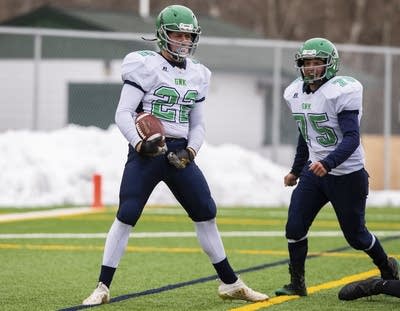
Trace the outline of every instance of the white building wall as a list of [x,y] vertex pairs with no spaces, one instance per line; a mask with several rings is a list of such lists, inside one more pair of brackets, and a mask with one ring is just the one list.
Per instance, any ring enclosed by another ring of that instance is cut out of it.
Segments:
[[19,61],[0,61],[0,131],[11,129],[30,129],[32,126],[33,107],[32,102],[34,94],[33,89],[33,61],[21,60]]
[[[246,147],[255,148],[262,144],[263,120],[263,95],[256,92],[257,78],[250,75],[228,74],[214,72],[208,98],[206,104],[206,117],[207,141],[213,144],[230,143],[239,144]],[[121,60],[112,61],[107,71],[102,61],[80,60],[47,60],[41,62],[39,74],[38,92],[38,130],[50,130],[60,128],[66,125],[68,109],[68,83],[121,83],[120,72]],[[34,123],[33,102],[34,93],[33,88],[34,67],[32,61],[0,61],[1,88],[0,131],[11,129],[31,129]]]
[[207,141],[213,144],[232,143],[251,148],[257,148],[262,145],[264,121],[264,93],[257,92],[257,77],[249,75],[235,74],[213,73],[210,89],[206,105],[206,117]]

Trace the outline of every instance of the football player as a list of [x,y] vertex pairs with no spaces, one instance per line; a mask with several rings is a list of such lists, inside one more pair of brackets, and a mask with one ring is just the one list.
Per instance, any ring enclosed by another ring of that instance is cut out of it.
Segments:
[[[189,8],[179,5],[171,5],[161,11],[156,20],[156,36],[160,52],[148,51],[138,51],[128,54],[122,62],[122,78],[124,82],[115,117],[116,123],[129,144],[128,158],[124,170],[120,188],[120,199],[118,212],[107,236],[98,285],[91,295],[83,301],[83,305],[95,305],[109,302],[109,290],[114,274],[126,247],[131,230],[136,224],[151,193],[157,184],[163,180],[194,223],[199,243],[213,265],[221,282],[218,288],[218,295],[224,299],[239,299],[249,301],[261,301],[269,299],[267,295],[257,292],[248,287],[235,273],[228,261],[216,223],[216,207],[205,178],[194,160],[203,142],[205,133],[204,127],[203,112],[210,81],[211,72],[205,66],[190,58],[196,49],[201,31],[196,17]],[[160,119],[165,129],[166,148],[160,148],[159,139],[141,141],[134,124],[135,115],[142,111],[150,113]]]
[[376,236],[369,232],[365,225],[365,209],[369,186],[368,181],[369,176],[364,167],[364,152],[360,142],[360,122],[362,115],[362,96],[363,88],[360,82],[350,76],[336,76],[339,66],[339,54],[334,44],[323,38],[313,38],[304,42],[295,56],[295,62],[300,73],[300,77],[290,84],[284,91],[284,97],[298,126],[299,134],[296,153],[291,171],[284,178],[284,186],[297,186],[292,193],[286,226],[286,237],[288,241],[290,283],[277,290],[275,295],[294,295],[307,296],[305,281],[305,264],[308,248],[307,234],[317,214],[326,203],[331,202],[345,238],[351,247],[357,250],[362,250],[372,258],[374,264],[379,268],[382,278],[386,280],[399,279],[399,271],[396,259],[388,257]]
[[376,295],[383,294],[400,298],[400,280],[384,280],[380,278],[373,277],[365,280],[357,281],[347,284],[340,289],[338,296],[340,300],[353,300],[365,297]]
[[346,285],[339,291],[338,296],[339,299],[348,301],[370,296],[382,294],[388,295],[400,298],[400,280],[384,280],[380,278],[373,277],[368,279],[352,282]]

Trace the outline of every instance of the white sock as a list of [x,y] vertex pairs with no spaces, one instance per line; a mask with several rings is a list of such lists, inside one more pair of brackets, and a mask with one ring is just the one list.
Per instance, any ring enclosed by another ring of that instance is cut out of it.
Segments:
[[226,256],[223,244],[216,223],[215,218],[210,220],[201,222],[195,222],[197,236],[198,240],[204,251],[209,257],[211,261],[211,263],[215,264],[220,262],[227,257]]
[[103,257],[103,265],[115,268],[118,266],[120,260],[123,255],[125,250],[128,243],[129,235],[133,226],[129,225],[120,222],[116,217],[108,233],[106,240]]

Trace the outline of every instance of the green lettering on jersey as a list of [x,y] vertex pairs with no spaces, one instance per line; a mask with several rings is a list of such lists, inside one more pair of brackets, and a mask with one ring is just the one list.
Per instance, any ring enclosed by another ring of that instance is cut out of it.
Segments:
[[305,141],[307,142],[309,141],[308,134],[307,124],[306,119],[306,115],[303,113],[293,113],[293,117],[296,122],[299,129]]
[[352,83],[357,81],[354,78],[346,76],[344,76],[339,78],[338,78],[332,81],[332,84],[337,84],[342,87],[343,87],[349,83],[349,82]]
[[141,50],[143,51],[138,51],[136,52],[142,56],[153,56],[156,54],[152,51],[148,50]]
[[336,134],[333,128],[328,125],[329,119],[326,113],[316,114],[310,113],[306,114],[302,113],[293,113],[293,116],[304,139],[307,143],[310,140],[308,130],[309,132],[307,120],[315,132],[319,134],[316,138],[316,140],[321,146],[326,147],[332,146],[337,144],[338,139]]
[[323,125],[324,123],[328,123],[329,121],[328,115],[325,113],[322,113],[318,114],[308,114],[308,117],[311,124],[314,130],[320,135],[316,137],[317,142],[322,146],[325,147],[336,145],[336,144],[338,140],[337,136],[333,128],[327,125]]
[[311,103],[302,103],[302,109],[305,110],[310,110],[311,108]]
[[175,78],[175,84],[181,86],[186,86],[186,80],[181,78]]
[[189,122],[189,114],[194,104],[198,94],[197,90],[188,90],[181,99],[184,104],[180,104],[179,107],[175,107],[179,102],[181,95],[176,89],[167,86],[163,86],[159,88],[153,94],[160,98],[153,101],[152,104],[152,114],[153,114],[161,119],[172,122],[187,123]]

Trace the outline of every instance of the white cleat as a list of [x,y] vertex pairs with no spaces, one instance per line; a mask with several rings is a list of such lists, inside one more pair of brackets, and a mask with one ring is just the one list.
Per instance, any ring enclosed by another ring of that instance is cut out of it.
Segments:
[[109,302],[110,298],[109,290],[107,286],[101,282],[99,282],[98,285],[91,295],[82,302],[82,305],[97,305],[104,304]]
[[269,299],[267,295],[253,290],[246,285],[242,280],[238,278],[236,282],[232,284],[226,284],[222,282],[221,283],[218,288],[218,295],[223,299],[229,299],[231,300],[236,299],[248,301],[253,302],[265,301]]

